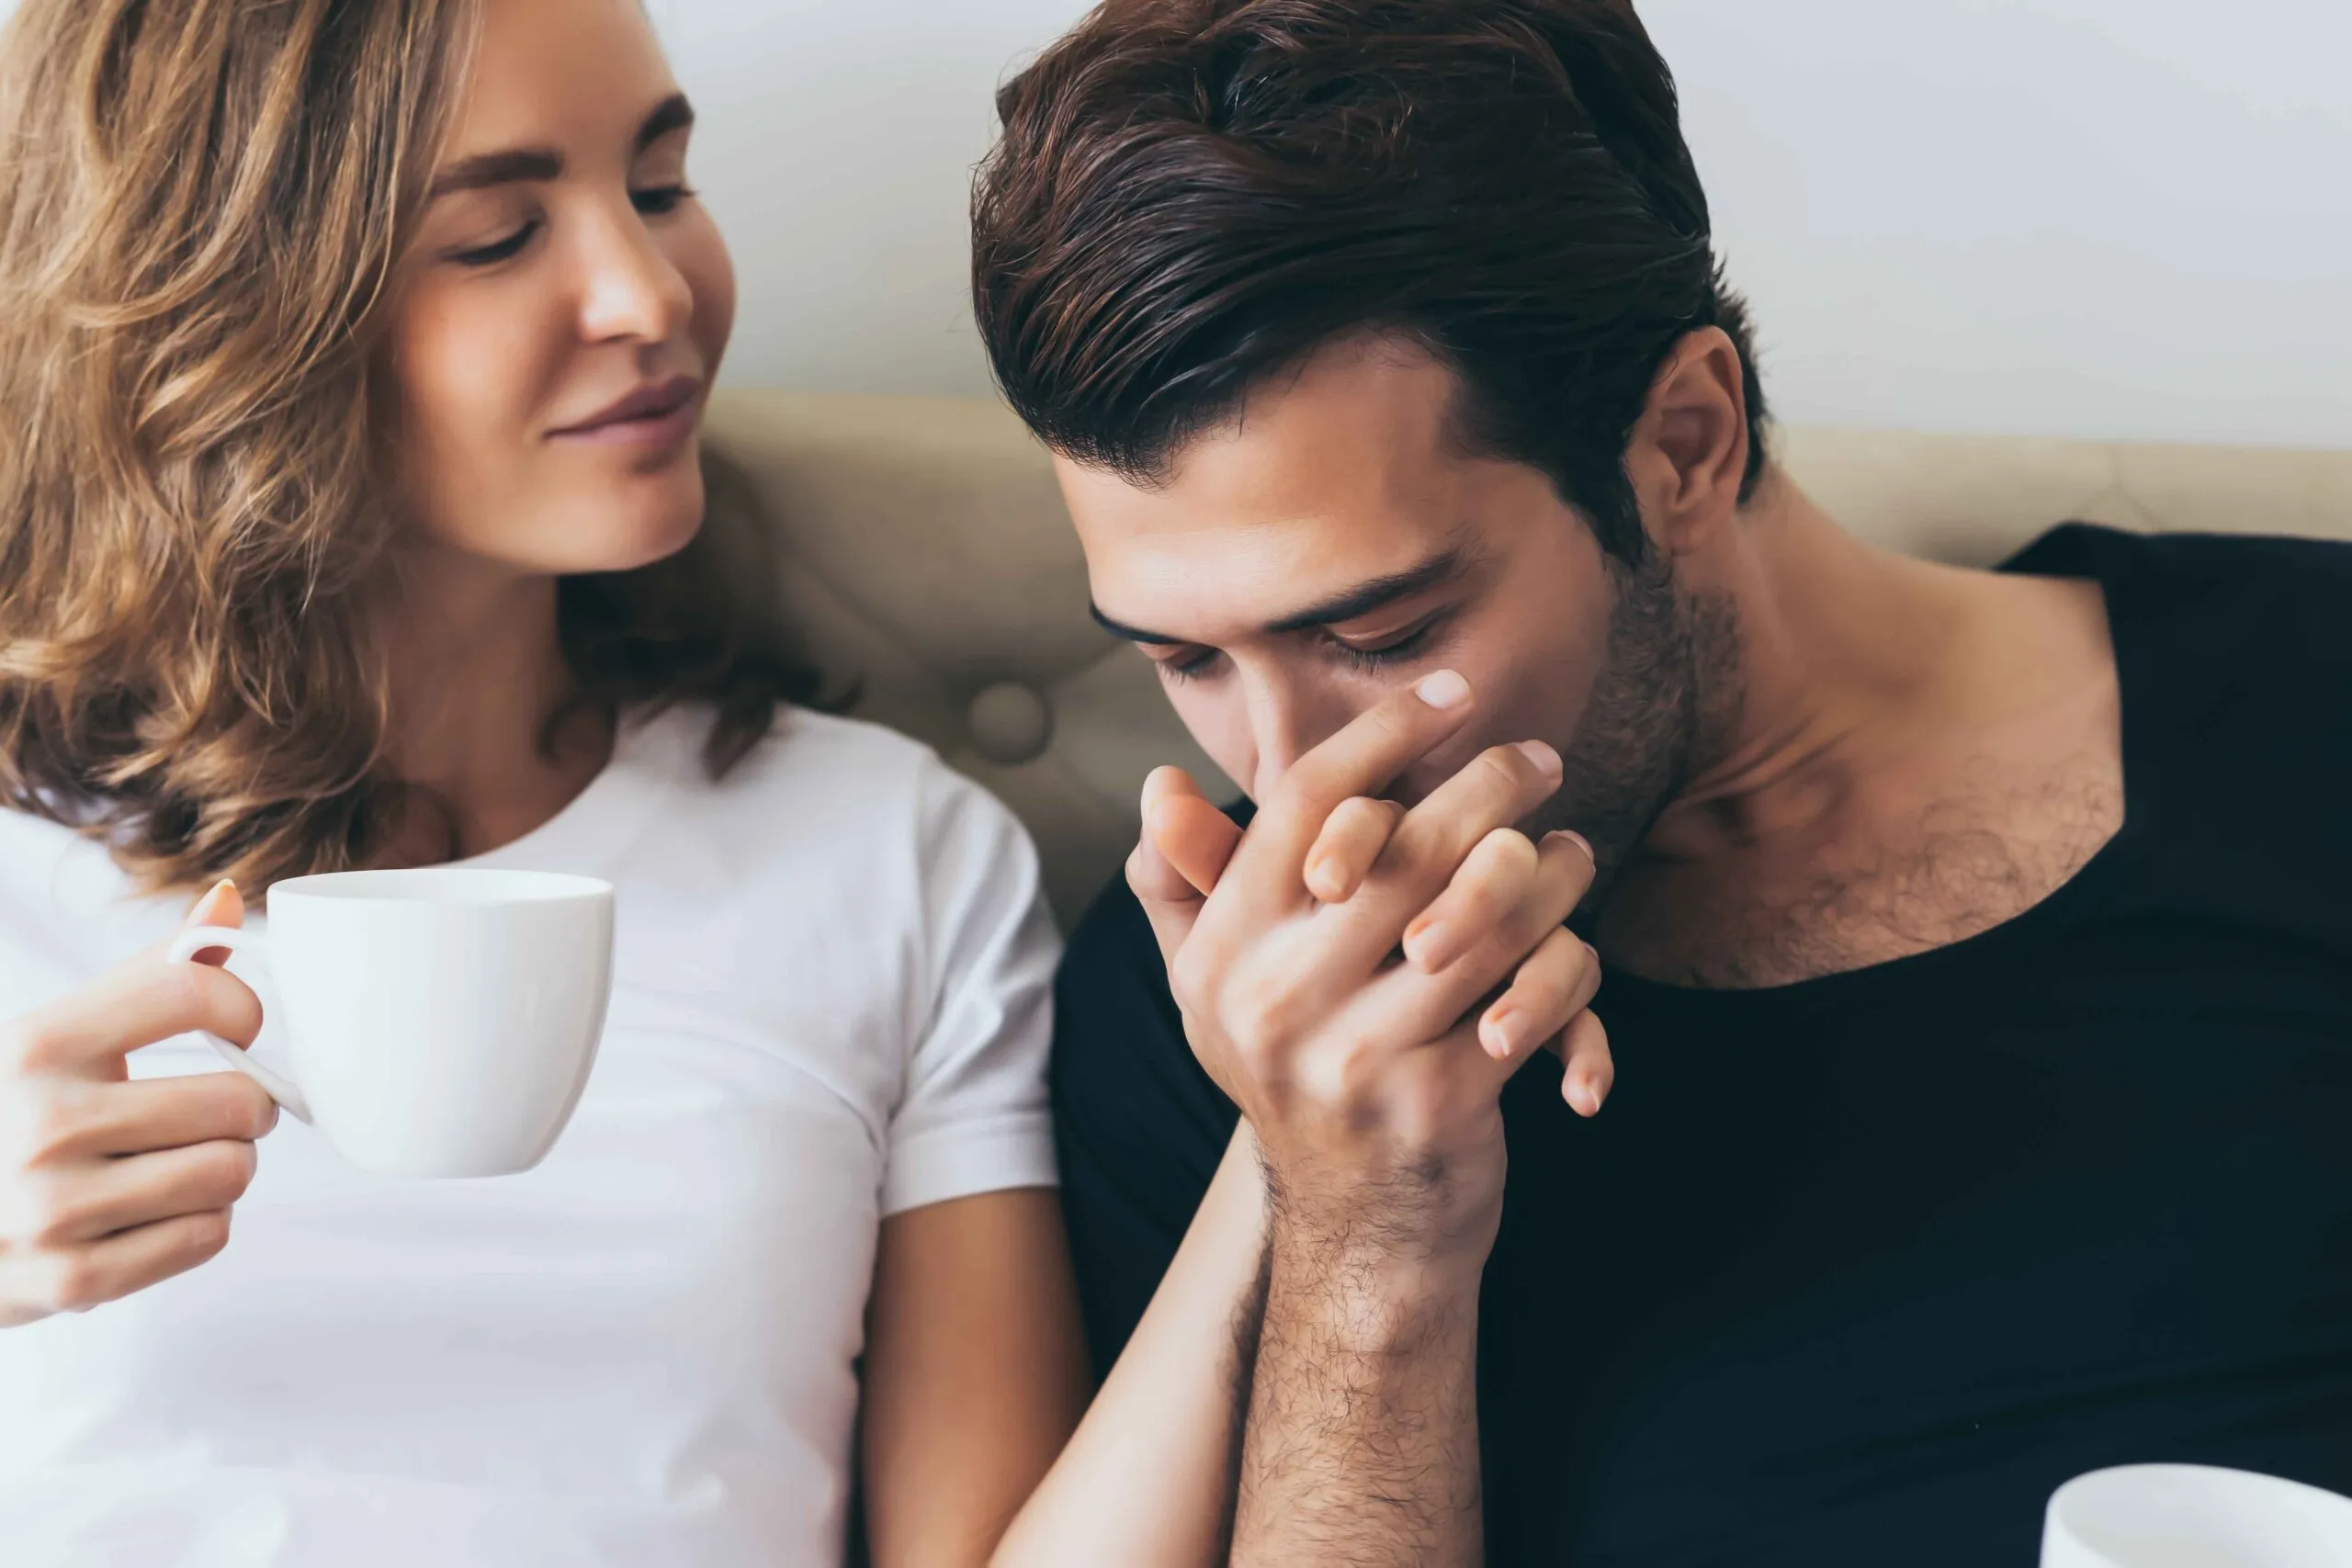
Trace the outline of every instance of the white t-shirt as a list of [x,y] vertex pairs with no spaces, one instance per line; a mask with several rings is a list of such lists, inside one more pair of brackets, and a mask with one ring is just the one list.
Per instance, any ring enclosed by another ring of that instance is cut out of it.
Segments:
[[[616,986],[597,1064],[570,1127],[538,1169],[508,1179],[434,1182],[363,1176],[289,1117],[262,1144],[258,1174],[218,1259],[122,1302],[0,1333],[0,1562],[9,1567],[296,1564],[343,1567],[820,1564],[841,1559],[865,1310],[881,1218],[956,1197],[1055,1181],[1043,1080],[1057,942],[1041,904],[1033,850],[1010,812],[918,745],[871,726],[792,711],[764,745],[716,784],[699,763],[707,715],[682,709],[630,729],[607,770],[554,821],[473,864],[594,874],[617,886]],[[0,1016],[80,984],[177,925],[186,901],[132,901],[108,859],[51,824],[0,812]],[[219,1069],[209,1047],[190,1038],[133,1055],[139,1077]]]

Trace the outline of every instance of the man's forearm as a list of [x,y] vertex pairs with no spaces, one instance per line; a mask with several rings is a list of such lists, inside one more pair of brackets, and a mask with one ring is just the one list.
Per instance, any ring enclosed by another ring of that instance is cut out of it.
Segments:
[[1267,1301],[1248,1415],[1232,1562],[1251,1568],[1314,1562],[1368,1567],[1474,1568],[1483,1558],[1476,1386],[1476,1271],[1419,1267],[1301,1235],[1277,1220],[1269,1253]]

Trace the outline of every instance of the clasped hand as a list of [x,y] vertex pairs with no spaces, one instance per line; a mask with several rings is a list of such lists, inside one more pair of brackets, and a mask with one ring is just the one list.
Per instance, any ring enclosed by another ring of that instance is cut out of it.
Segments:
[[1487,750],[1409,810],[1380,798],[1382,789],[1459,731],[1473,704],[1466,682],[1448,671],[1383,701],[1292,765],[1243,834],[1177,769],[1161,769],[1146,786],[1145,829],[1127,874],[1153,923],[1193,1052],[1254,1129],[1275,1216],[1329,1237],[1354,1236],[1419,1262],[1484,1259],[1499,1216],[1504,1160],[1498,1095],[1508,1078],[1547,1044],[1564,1058],[1564,1096],[1581,1114],[1596,1114],[1614,1076],[1605,1033],[1588,1008],[1600,983],[1598,957],[1563,924],[1593,881],[1591,850],[1572,832],[1532,840],[1513,827],[1561,787],[1561,759],[1539,741]]

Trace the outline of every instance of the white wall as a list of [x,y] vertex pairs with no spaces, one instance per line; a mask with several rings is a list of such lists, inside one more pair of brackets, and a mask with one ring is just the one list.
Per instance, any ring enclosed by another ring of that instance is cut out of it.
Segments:
[[737,382],[858,390],[987,392],[989,381],[968,315],[967,207],[973,170],[993,135],[993,89],[1012,62],[1046,43],[1087,9],[1080,0],[648,0],[700,116],[691,174],[734,247],[743,303],[728,376]]
[[[2352,97],[2340,82],[2352,51],[2352,4],[2330,0],[1639,0],[1683,85],[1688,124],[1735,275],[1758,307],[1770,392],[1788,419],[1937,429],[2352,446]],[[695,175],[736,245],[746,305],[730,377],[741,381],[842,389],[979,392],[988,379],[966,317],[963,226],[970,168],[988,144],[993,83],[1084,10],[1082,0],[648,0],[706,117]]]
[[[1643,0],[1642,11],[1682,82],[1688,122],[1734,273],[1758,310],[1770,389],[1789,419],[1918,428],[2352,445],[2352,113],[2339,74],[2352,50],[2352,7],[2338,0]],[[1085,7],[1077,0],[656,0],[683,75],[707,111],[697,175],[738,246],[748,305],[733,377],[825,388],[978,391],[987,379],[963,314],[962,211],[971,164],[987,146],[990,85]]]
[[2352,51],[2352,6],[2332,0],[1647,0],[1642,10],[1683,85],[1687,122],[1731,267],[1759,311],[1768,387],[1792,419],[1923,428],[2352,446],[2352,113],[2342,73]]

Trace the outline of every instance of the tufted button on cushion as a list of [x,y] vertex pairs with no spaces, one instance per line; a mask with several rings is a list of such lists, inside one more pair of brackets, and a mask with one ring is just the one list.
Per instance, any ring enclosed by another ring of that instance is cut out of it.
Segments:
[[1009,682],[989,686],[975,697],[967,715],[974,744],[982,756],[999,766],[1012,767],[1032,761],[1044,754],[1053,737],[1053,714],[1045,698],[1030,685]]

